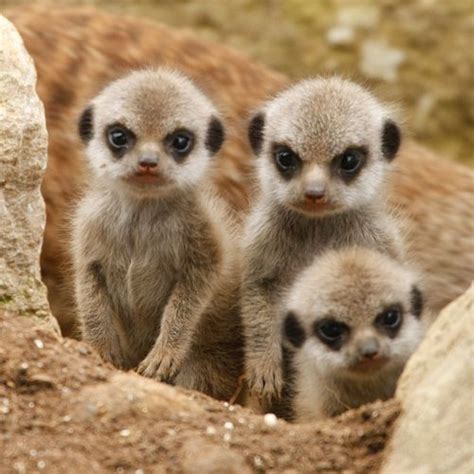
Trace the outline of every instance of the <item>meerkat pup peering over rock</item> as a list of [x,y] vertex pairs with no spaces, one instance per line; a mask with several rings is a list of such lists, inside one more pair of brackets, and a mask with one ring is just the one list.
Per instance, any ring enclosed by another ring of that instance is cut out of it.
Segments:
[[238,308],[239,271],[233,230],[225,210],[210,192],[208,181],[213,157],[224,141],[224,131],[216,109],[191,81],[177,72],[157,69],[135,72],[110,84],[91,103],[82,114],[79,129],[94,176],[74,218],[74,266],[77,303],[81,318],[83,337],[99,351],[103,358],[124,369],[136,368],[146,376],[202,391],[217,398],[227,398],[234,392],[237,379],[242,370],[242,344]]
[[399,148],[401,138],[399,129],[387,110],[367,91],[354,83],[338,78],[303,81],[283,92],[264,106],[262,111],[256,114],[250,123],[249,138],[257,157],[257,171],[261,190],[259,198],[248,219],[244,244],[245,259],[242,288],[242,305],[246,350],[246,376],[250,390],[255,394],[269,398],[280,395],[283,385],[281,335],[276,316],[277,301],[281,293],[291,285],[296,275],[318,254],[327,249],[356,245],[375,249],[397,258],[403,253],[397,226],[384,207],[383,187],[387,171]]
[[339,250],[331,250],[316,258],[314,262],[299,275],[283,301],[279,313],[279,322],[283,337],[284,369],[285,384],[282,397],[270,409],[287,420],[298,421],[312,421],[339,414],[346,410],[380,399],[385,400],[393,396],[398,378],[405,364],[420,342],[425,330],[426,318],[422,318],[423,302],[418,276],[406,266],[382,253],[358,247]]

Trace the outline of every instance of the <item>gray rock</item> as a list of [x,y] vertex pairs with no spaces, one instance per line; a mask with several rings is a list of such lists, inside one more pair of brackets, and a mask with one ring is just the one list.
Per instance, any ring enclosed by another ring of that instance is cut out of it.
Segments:
[[417,473],[422,474],[451,473],[466,473],[474,471],[474,413],[473,409],[474,371],[473,351],[474,345],[474,285],[465,294],[451,304],[443,311],[430,329],[425,339],[407,365],[399,383],[396,396],[402,402],[402,414],[397,422],[397,426],[389,448],[383,474]]
[[41,180],[46,166],[47,154],[47,134],[43,106],[36,93],[36,73],[33,62],[26,51],[21,38],[13,25],[0,15],[0,230],[0,310],[16,312],[39,317],[57,327],[50,313],[46,297],[46,291],[40,279],[39,258],[45,222],[45,207],[40,192]]

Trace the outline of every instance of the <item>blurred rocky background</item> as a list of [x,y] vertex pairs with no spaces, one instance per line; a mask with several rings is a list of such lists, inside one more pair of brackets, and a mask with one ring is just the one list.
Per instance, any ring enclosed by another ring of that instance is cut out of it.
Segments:
[[141,16],[176,26],[191,28],[200,35],[214,41],[224,42],[241,50],[272,67],[297,78],[318,74],[340,73],[373,87],[381,98],[400,104],[407,132],[441,154],[474,166],[474,89],[473,85],[474,57],[474,2],[470,0],[317,0],[117,0],[0,0],[0,10],[13,5],[38,3],[49,4],[53,7],[61,5],[95,5],[111,11]]

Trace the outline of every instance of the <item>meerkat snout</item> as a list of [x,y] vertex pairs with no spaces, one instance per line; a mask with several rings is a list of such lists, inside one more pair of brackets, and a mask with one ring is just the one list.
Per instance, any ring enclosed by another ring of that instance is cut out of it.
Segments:
[[138,162],[138,172],[141,173],[151,173],[157,168],[158,164],[158,157],[146,155],[142,157],[141,156]]
[[362,361],[367,359],[372,360],[379,357],[380,352],[380,345],[376,337],[368,337],[359,341],[357,345],[357,349]]

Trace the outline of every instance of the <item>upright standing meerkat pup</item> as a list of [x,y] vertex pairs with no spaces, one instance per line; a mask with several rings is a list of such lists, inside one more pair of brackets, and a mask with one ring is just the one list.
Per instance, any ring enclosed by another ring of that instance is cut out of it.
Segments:
[[283,335],[285,385],[282,398],[270,409],[290,421],[315,421],[325,417],[337,415],[348,409],[380,399],[385,400],[393,396],[398,378],[405,364],[422,339],[427,321],[423,312],[423,299],[418,276],[406,266],[382,253],[358,247],[351,247],[346,249],[328,251],[319,257],[298,276],[279,310],[279,322]]
[[258,159],[257,164],[260,189],[260,196],[248,219],[244,245],[245,263],[242,290],[242,306],[246,348],[246,376],[250,389],[256,394],[270,398],[279,394],[283,386],[282,368],[281,337],[275,314],[276,305],[280,293],[291,284],[295,275],[319,253],[325,249],[356,245],[372,248],[396,257],[402,253],[396,226],[384,208],[383,185],[388,167],[398,151],[401,138],[399,128],[391,118],[389,113],[371,94],[356,84],[339,78],[303,81],[283,92],[256,114],[250,123],[249,138]]
[[81,318],[83,337],[99,351],[103,358],[124,369],[138,367],[144,375],[202,391],[219,398],[227,398],[233,393],[242,365],[238,304],[239,275],[233,233],[224,211],[207,191],[212,156],[220,149],[224,139],[224,132],[215,107],[187,78],[176,72],[158,69],[132,73],[114,82],[95,98],[82,114],[79,129],[94,176],[75,216],[73,237],[77,303]]

